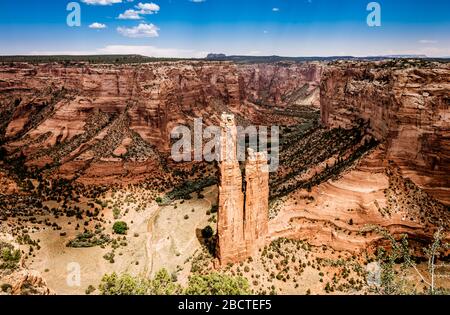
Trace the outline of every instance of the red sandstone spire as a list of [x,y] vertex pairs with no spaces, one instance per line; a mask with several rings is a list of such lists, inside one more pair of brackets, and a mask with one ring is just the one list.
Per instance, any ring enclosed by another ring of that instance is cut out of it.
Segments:
[[268,200],[269,194],[268,183],[269,177],[267,161],[267,155],[263,153],[256,153],[249,148],[249,159],[246,165],[246,197],[244,209],[244,194],[242,190],[242,176],[237,159],[237,130],[233,115],[223,114],[221,125],[220,176],[218,222],[218,243],[217,254],[221,265],[241,261],[254,254],[265,243],[268,230]]

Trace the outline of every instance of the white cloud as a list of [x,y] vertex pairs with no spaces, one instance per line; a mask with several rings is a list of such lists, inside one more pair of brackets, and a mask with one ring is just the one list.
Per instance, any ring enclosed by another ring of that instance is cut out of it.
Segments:
[[132,9],[128,9],[130,10],[127,10],[123,13],[118,16],[118,19],[135,20],[142,19],[138,11]]
[[123,13],[118,16],[118,19],[122,19],[135,20],[144,18],[140,15],[146,15],[155,14],[159,12],[160,10],[160,6],[154,3],[140,3],[134,7],[136,8],[134,9],[129,9],[127,10]]
[[122,3],[122,0],[81,0],[82,2],[87,4],[90,5],[110,5],[118,3]]
[[95,22],[91,24],[90,23],[89,28],[94,29],[105,29],[107,26],[104,24],[96,22]]
[[136,5],[136,8],[141,10],[140,13],[143,14],[152,14],[158,12],[160,9],[159,5],[158,5],[154,3],[138,3],[140,4]]
[[280,10],[280,9],[276,7],[271,10],[274,12],[279,12]]
[[138,26],[129,28],[125,27],[118,27],[117,30],[120,34],[126,37],[133,38],[155,37],[159,37],[159,28],[153,24],[140,23]]
[[206,2],[206,0],[189,0],[190,2],[199,3]]

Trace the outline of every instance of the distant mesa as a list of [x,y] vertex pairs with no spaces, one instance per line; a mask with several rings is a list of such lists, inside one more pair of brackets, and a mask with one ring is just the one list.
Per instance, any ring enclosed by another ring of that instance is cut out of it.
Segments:
[[220,53],[211,53],[207,55],[206,59],[209,60],[214,60],[225,59],[228,57],[224,54]]

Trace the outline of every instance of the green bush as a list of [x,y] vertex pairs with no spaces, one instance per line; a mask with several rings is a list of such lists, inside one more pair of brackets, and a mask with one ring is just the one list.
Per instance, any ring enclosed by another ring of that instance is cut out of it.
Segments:
[[85,248],[104,245],[105,244],[110,242],[111,240],[109,235],[103,234],[97,235],[94,233],[90,231],[86,231],[83,233],[78,234],[76,238],[72,240],[69,241],[66,246],[68,247],[79,248]]
[[21,255],[20,250],[16,250],[11,246],[4,246],[6,247],[2,247],[0,259],[3,261],[0,265],[0,269],[16,269],[21,257]]
[[12,261],[18,262],[19,261],[21,256],[20,251],[21,250],[16,250],[9,248],[4,248],[2,251],[2,258],[5,262]]
[[113,228],[114,233],[122,235],[125,235],[127,233],[128,227],[127,223],[122,221],[118,221],[114,223]]
[[99,290],[102,295],[143,295],[147,294],[148,286],[148,280],[144,279],[135,278],[128,274],[118,275],[114,273],[110,275],[104,275],[99,286]]
[[212,273],[208,275],[194,275],[190,277],[189,281],[188,286],[185,290],[184,293],[188,295],[247,295],[251,294],[248,281],[246,278],[238,276],[239,277],[232,277],[222,274],[216,273]]
[[98,289],[102,295],[174,295],[180,293],[181,289],[179,285],[172,281],[172,278],[166,270],[162,268],[155,276],[152,280],[139,277],[134,277],[128,274],[117,275],[116,273],[109,275],[104,275]]

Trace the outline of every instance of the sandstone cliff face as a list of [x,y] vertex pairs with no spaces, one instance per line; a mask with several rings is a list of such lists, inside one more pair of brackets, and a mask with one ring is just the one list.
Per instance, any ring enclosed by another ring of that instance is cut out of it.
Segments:
[[243,124],[252,123],[267,124],[281,121],[293,122],[292,118],[280,117],[270,111],[276,106],[285,107],[289,104],[307,105],[318,105],[317,97],[321,66],[314,64],[273,64],[241,65],[225,62],[192,62],[182,61],[120,66],[79,64],[74,65],[52,64],[17,64],[0,66],[0,141],[4,141],[9,152],[23,151],[28,158],[28,163],[40,166],[59,164],[58,172],[65,175],[78,174],[80,180],[98,182],[115,180],[119,176],[123,176],[122,169],[136,167],[135,162],[147,170],[158,168],[158,153],[167,154],[170,150],[170,131],[178,124],[192,124],[193,118],[202,117],[205,124],[219,123],[222,111],[233,112]]
[[362,63],[346,62],[329,66],[324,70],[321,86],[321,108],[322,122],[330,127],[349,127],[359,119],[370,120],[370,131],[378,140],[382,141],[386,154],[386,160],[392,161],[400,167],[405,176],[411,178],[414,182],[440,200],[448,204],[450,203],[450,139],[450,65],[434,63],[425,65],[406,64],[406,60],[391,63]]

